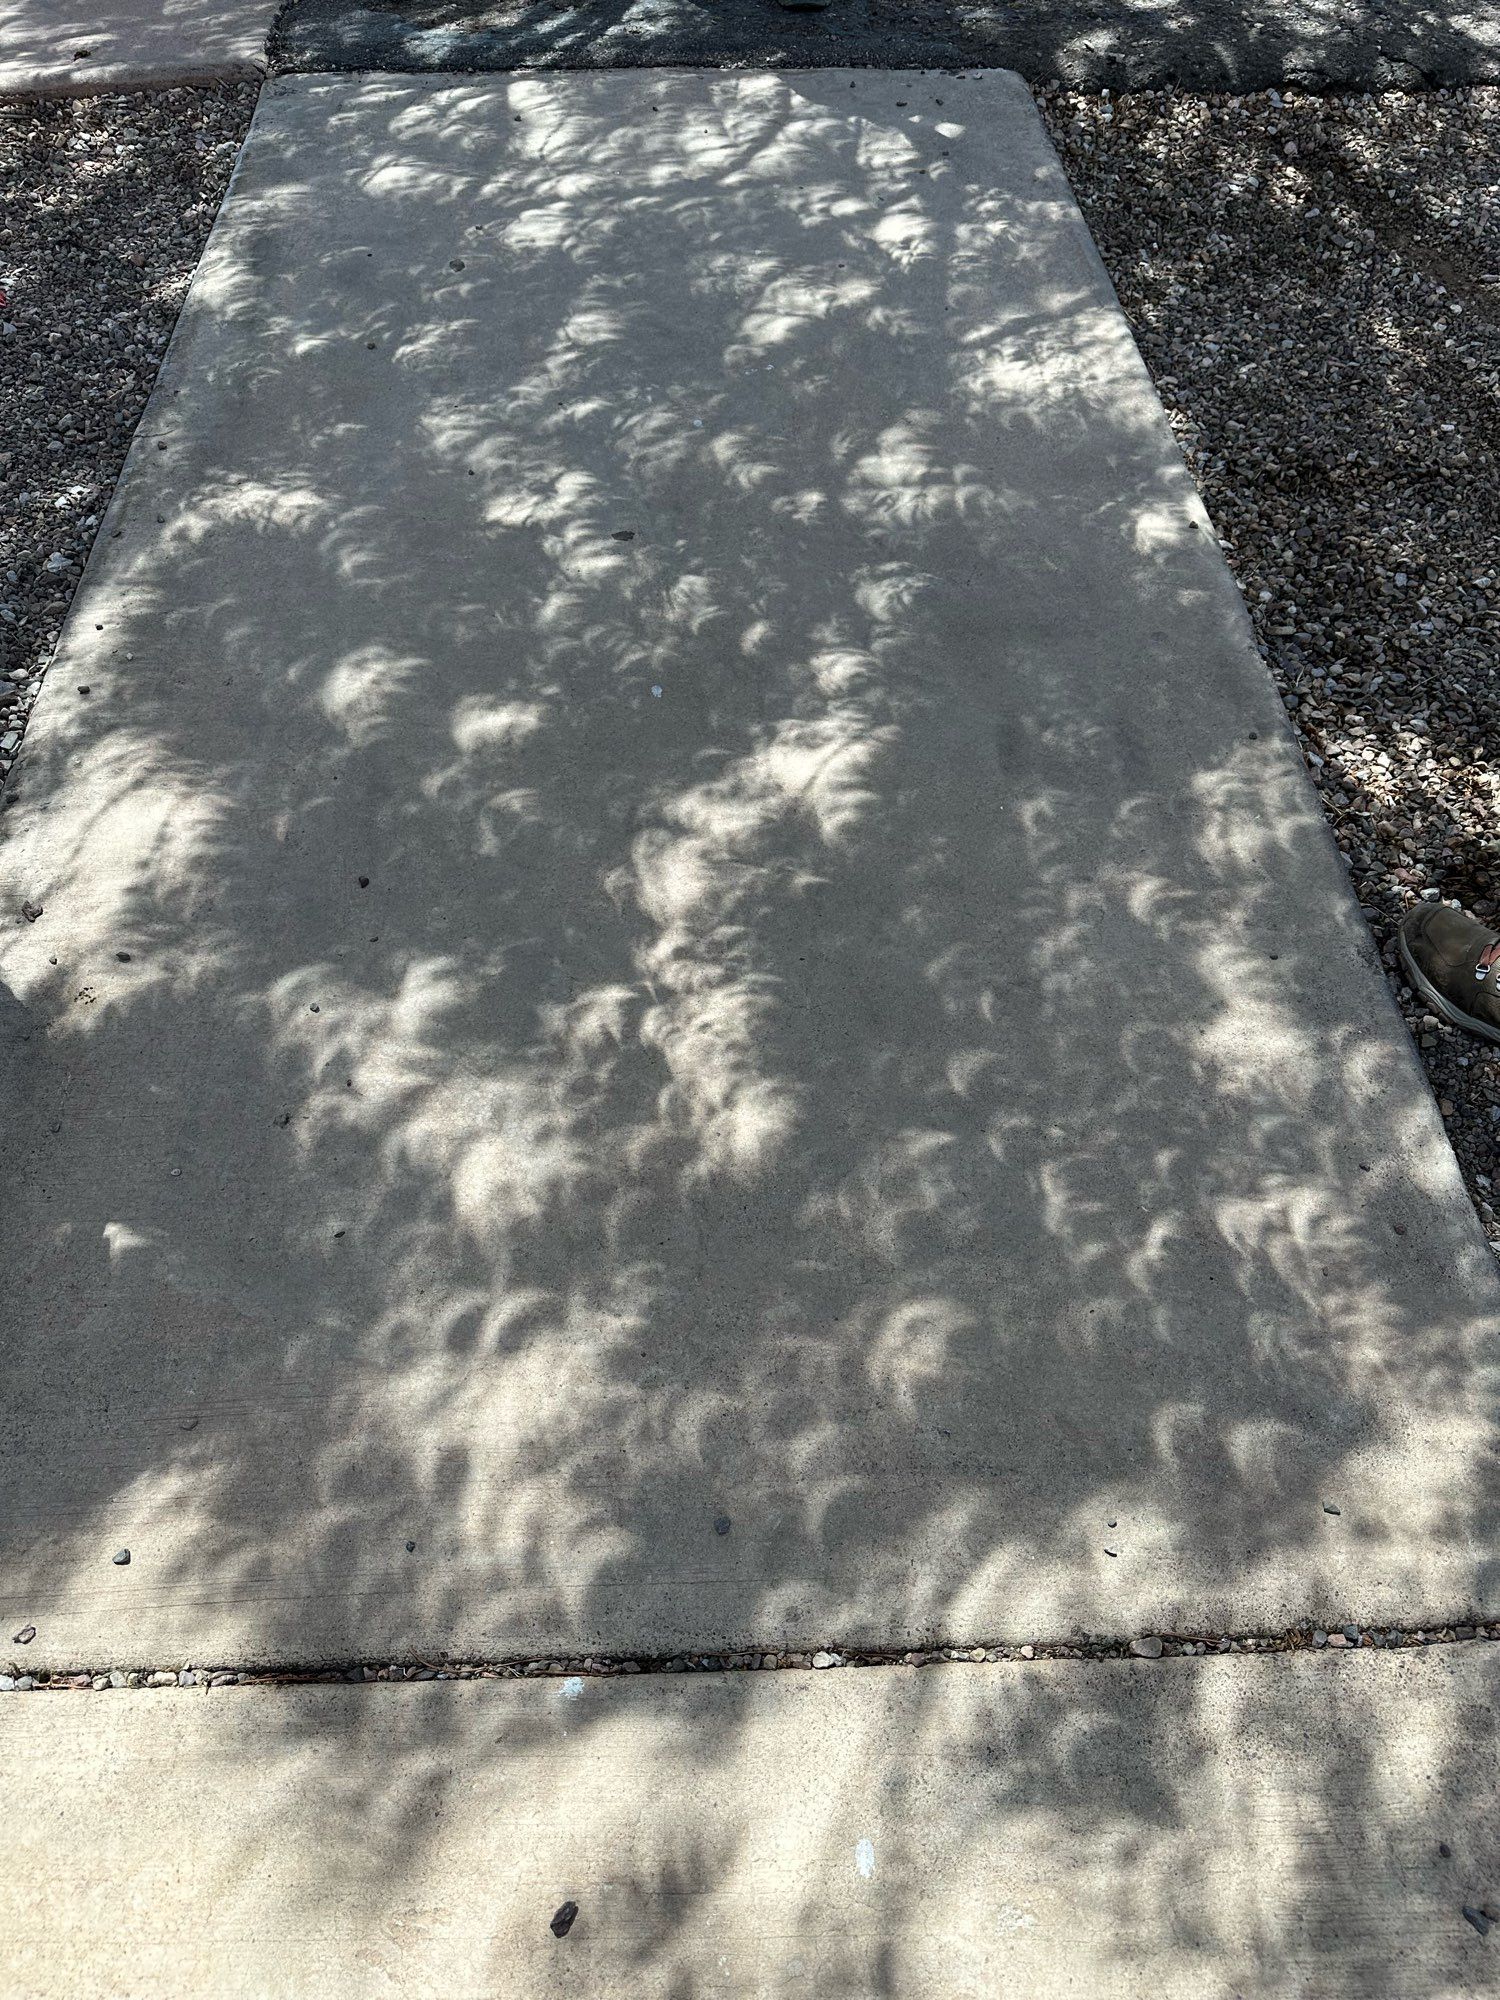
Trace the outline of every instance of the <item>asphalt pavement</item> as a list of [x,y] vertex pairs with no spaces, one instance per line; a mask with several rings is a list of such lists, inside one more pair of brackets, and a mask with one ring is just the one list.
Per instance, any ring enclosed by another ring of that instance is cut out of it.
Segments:
[[823,10],[788,9],[775,0],[577,0],[378,0],[291,0],[271,45],[278,65],[305,70],[461,70],[659,66],[953,68],[1005,66],[1035,83],[1058,79],[1088,90],[1164,87],[1242,92],[1287,84],[1317,90],[1409,89],[1500,80],[1500,12],[1491,6],[1446,6],[1420,0],[1081,0],[1015,0],[1015,4],[954,4],[954,0],[834,0]]

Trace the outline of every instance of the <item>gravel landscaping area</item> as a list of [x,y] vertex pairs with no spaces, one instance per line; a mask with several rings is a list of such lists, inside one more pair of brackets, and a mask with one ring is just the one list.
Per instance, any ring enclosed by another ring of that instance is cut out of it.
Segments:
[[141,413],[253,111],[256,84],[49,102],[0,101],[0,526],[0,778],[9,771],[60,626]]
[[1048,90],[1041,107],[1217,529],[1420,1051],[1483,1225],[1500,1250],[1500,1194],[1492,1187],[1500,1122],[1500,1052],[1434,1019],[1400,982],[1392,937],[1417,896],[1450,898],[1500,928],[1500,106],[1500,90],[1379,97],[1200,97],[1169,91],[1115,99]]

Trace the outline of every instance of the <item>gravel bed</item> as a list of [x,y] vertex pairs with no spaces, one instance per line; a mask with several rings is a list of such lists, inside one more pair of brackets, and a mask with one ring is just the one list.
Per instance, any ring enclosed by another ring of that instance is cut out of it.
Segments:
[[1113,99],[1046,90],[1041,107],[1249,607],[1258,636],[1422,1057],[1485,1233],[1500,1250],[1494,1177],[1500,1120],[1500,1051],[1436,1020],[1401,982],[1392,937],[1416,897],[1451,899],[1500,928],[1500,99],[1496,88],[1379,97],[1203,96],[1167,91]]
[[0,100],[0,515],[0,779],[10,770],[56,638],[144,405],[253,111],[258,86],[248,85],[47,102]]
[[1161,1659],[1178,1657],[1315,1650],[1396,1649],[1500,1639],[1500,1624],[1450,1625],[1432,1628],[1364,1627],[1351,1623],[1323,1628],[1301,1627],[1277,1634],[1150,1634],[1138,1638],[994,1645],[977,1644],[908,1650],[751,1651],[630,1658],[588,1656],[488,1662],[455,1662],[439,1659],[382,1664],[358,1663],[342,1667],[241,1669],[184,1663],[180,1666],[55,1669],[30,1674],[13,1658],[0,1673],[0,1691],[108,1690],[175,1687],[269,1686],[476,1679],[559,1678],[580,1684],[562,1692],[579,1693],[583,1679],[666,1673],[789,1671],[1024,1663],[1045,1660]]

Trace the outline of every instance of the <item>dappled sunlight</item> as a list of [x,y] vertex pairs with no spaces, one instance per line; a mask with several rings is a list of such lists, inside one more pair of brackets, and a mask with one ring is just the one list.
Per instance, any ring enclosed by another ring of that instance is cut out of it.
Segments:
[[867,1353],[866,1368],[871,1386],[879,1396],[896,1401],[915,1420],[920,1420],[925,1407],[944,1405],[944,1384],[951,1376],[955,1362],[954,1349],[969,1341],[988,1343],[989,1329],[983,1326],[975,1312],[953,1300],[935,1298],[906,1301],[893,1309],[873,1337]]
[[[1400,9],[1351,10],[1344,0],[1305,0],[1281,9],[1210,9],[1194,0],[1118,0],[1106,11],[1087,11],[1049,0],[1017,8],[973,0],[915,7],[910,0],[845,0],[833,14],[794,8],[709,5],[706,0],[388,0],[379,9],[352,9],[345,0],[294,0],[279,20],[272,47],[302,71],[422,71],[588,69],[622,66],[718,68],[755,72],[843,65],[865,90],[882,71],[959,75],[966,69],[1004,67],[1036,83],[1065,76],[1076,89],[1107,92],[1169,87],[1241,92],[1288,84],[1345,89],[1434,87],[1495,76],[1500,43],[1488,10],[1412,0]],[[911,98],[884,143],[898,141],[906,127],[942,109]]]
[[[1423,1983],[1461,1990],[1476,1964],[1452,1906],[1453,1879],[1486,1879],[1494,1840],[1485,1814],[1454,1817],[1458,1767],[1487,1783],[1487,1675],[1367,1654],[1355,1659],[1212,1659],[1160,1667],[1059,1662],[1001,1669],[448,1687],[286,1690],[188,1704],[172,1739],[190,1770],[227,1765],[236,1780],[212,1806],[231,1834],[207,1843],[197,1811],[186,1818],[199,1872],[217,1862],[215,1916],[200,1942],[207,1986],[271,1906],[286,1950],[336,1979],[419,1962],[432,1991],[466,1991],[474,1979],[526,1993],[547,1991],[547,1958],[527,1946],[565,1892],[581,1911],[569,1945],[568,1980],[659,1993],[903,1995],[934,1979],[957,1994],[1135,1983],[1148,1963],[1153,1990],[1175,1995],[1346,1983],[1392,1997]],[[134,1891],[166,1928],[187,1901],[139,1841],[109,1821],[92,1841],[121,1902]],[[103,1737],[130,1782],[158,1773],[118,1725],[112,1703]],[[1434,1860],[1451,1838],[1465,1855],[1451,1871]],[[48,1747],[60,1729],[60,1705],[48,1704]],[[37,1835],[22,1829],[22,1855],[40,1854]]]
[[[1360,944],[1359,926],[1198,505],[1034,126],[993,142],[852,96],[839,78],[660,76],[651,116],[618,117],[619,78],[272,86],[177,341],[158,426],[142,443],[29,739],[4,867],[46,919],[5,933],[4,976],[26,1030],[7,1053],[26,1203],[9,1303],[19,1408],[0,1481],[48,1530],[9,1558],[3,1592],[60,1658],[80,1641],[103,1543],[136,1547],[110,1638],[121,1654],[266,1659],[644,1651],[1129,1630],[1188,1606],[1203,1625],[1468,1598],[1493,1540],[1492,1385],[1473,1371],[1493,1328],[1494,1286]],[[1086,1526],[1116,1513],[1138,1538],[1102,1562]]]
[[429,663],[417,656],[393,657],[377,643],[371,643],[338,660],[322,675],[317,701],[328,721],[344,735],[353,747],[367,747],[393,726],[403,704],[423,678]]
[[788,274],[763,265],[755,303],[742,317],[742,343],[733,343],[726,349],[725,360],[728,367],[751,365],[768,356],[788,358],[819,322],[835,319],[842,314],[871,310],[879,298],[879,281],[872,275],[829,274],[822,266]]
[[228,474],[213,495],[202,495],[193,511],[181,513],[165,523],[161,540],[169,549],[189,551],[198,543],[236,522],[253,532],[304,534],[318,531],[328,518],[328,500],[313,484],[254,479]]
[[885,527],[924,525],[945,517],[967,520],[1004,510],[1004,504],[974,466],[949,464],[937,442],[947,426],[937,412],[911,411],[899,422],[883,430],[869,449],[850,468],[844,498],[845,509],[855,517]]
[[265,71],[265,45],[280,10],[278,0],[156,0],[147,8],[132,0],[0,0],[0,93],[68,95],[146,87],[162,88],[236,76],[257,77]]

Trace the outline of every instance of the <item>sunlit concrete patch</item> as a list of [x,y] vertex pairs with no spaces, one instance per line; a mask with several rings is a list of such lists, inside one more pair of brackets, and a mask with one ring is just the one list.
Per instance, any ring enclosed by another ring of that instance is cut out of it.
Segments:
[[546,1681],[0,1696],[0,1737],[11,1829],[0,1891],[9,1992],[17,2000],[70,2000],[79,1993],[168,1993],[186,2000],[387,1993],[447,2000],[483,1995],[961,1996],[1147,1993],[1168,1996],[1354,1993],[1377,2000],[1493,1993],[1493,1939],[1480,1932],[1500,1879],[1500,1781],[1494,1728],[1500,1649],[1474,1644],[1425,1651],[965,1669],[642,1677],[593,1683],[573,1702]]
[[40,1663],[636,1652],[1450,1619],[1487,1607],[1497,1523],[1492,1444],[1500,1287],[1212,536],[1039,122],[1013,77],[655,73],[452,82],[299,79],[269,87],[30,732],[0,862],[7,1249],[0,1609]]
[[0,0],[0,91],[46,96],[84,94],[145,87],[202,84],[233,77],[251,77],[264,72],[266,41],[283,0]]

